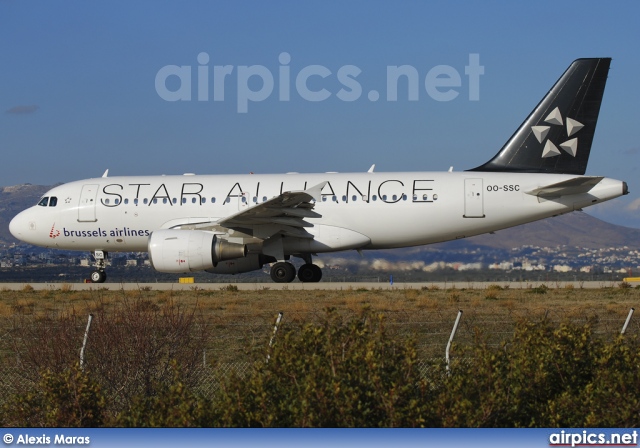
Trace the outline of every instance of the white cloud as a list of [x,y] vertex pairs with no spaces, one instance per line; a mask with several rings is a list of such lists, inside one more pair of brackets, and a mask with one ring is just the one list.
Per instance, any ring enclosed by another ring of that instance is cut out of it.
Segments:
[[624,209],[628,211],[635,211],[640,210],[640,198],[637,198],[630,203],[625,206]]

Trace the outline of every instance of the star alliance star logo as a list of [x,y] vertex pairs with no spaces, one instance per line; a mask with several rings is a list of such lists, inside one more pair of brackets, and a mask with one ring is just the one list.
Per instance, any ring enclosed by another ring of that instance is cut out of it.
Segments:
[[[557,146],[549,140],[546,140],[541,157],[544,158],[559,156],[561,153]],[[577,153],[578,138],[572,138],[560,144],[559,147],[572,156],[575,157]],[[583,124],[567,116],[566,121],[567,136],[571,137],[583,128]],[[563,118],[557,106],[543,121],[551,125],[563,125]],[[543,143],[552,126],[532,126],[532,130],[539,143]]]

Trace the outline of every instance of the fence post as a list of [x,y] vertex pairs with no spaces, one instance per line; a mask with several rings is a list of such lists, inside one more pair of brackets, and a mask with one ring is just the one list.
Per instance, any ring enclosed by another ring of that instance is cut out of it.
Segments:
[[266,363],[268,363],[270,359],[270,352],[276,336],[278,330],[279,324],[280,324],[283,317],[283,312],[279,312],[279,313],[276,320],[273,331],[273,334],[269,342],[268,352],[266,360]]
[[86,346],[88,338],[88,336],[91,324],[93,318],[93,314],[89,314],[87,326],[85,330],[82,347],[81,346],[80,357],[80,367],[83,372],[84,370],[84,353]]
[[451,345],[459,324],[463,311],[459,310],[449,339],[446,347],[446,351],[445,355],[446,359],[446,369],[448,375],[450,372],[450,349]]
[[629,312],[625,322],[621,331],[621,335],[624,335],[626,331],[628,325],[634,312],[634,308],[631,308]]

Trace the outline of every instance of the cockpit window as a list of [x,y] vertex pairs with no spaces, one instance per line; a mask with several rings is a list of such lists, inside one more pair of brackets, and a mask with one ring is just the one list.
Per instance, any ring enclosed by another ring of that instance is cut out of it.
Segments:
[[46,207],[47,206],[49,201],[49,197],[43,197],[38,204],[40,206]]
[[49,207],[55,207],[57,204],[57,197],[50,197],[49,203]]

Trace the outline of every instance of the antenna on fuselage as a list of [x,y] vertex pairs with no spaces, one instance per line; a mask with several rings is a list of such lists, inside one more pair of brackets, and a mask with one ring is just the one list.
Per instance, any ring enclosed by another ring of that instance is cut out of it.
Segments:
[[373,173],[375,168],[375,164],[373,164],[368,171],[368,173]]
[[102,178],[107,178],[108,176],[109,169],[106,169],[106,170],[102,176]]

